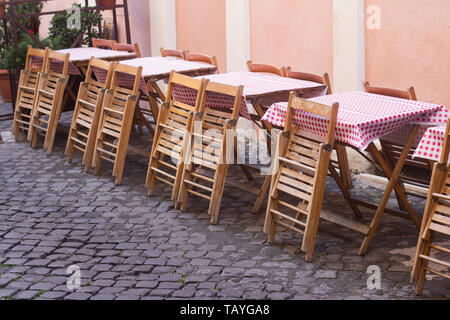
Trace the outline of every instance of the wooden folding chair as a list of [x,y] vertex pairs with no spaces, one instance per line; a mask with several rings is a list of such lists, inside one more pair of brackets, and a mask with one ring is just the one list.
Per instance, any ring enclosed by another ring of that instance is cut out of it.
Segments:
[[[105,90],[110,88],[112,75],[115,63],[108,62],[100,59],[91,58],[88,68],[85,80],[80,85],[73,116],[65,152],[68,157],[68,162],[71,164],[75,148],[83,153],[83,158],[82,162],[85,166],[85,172],[91,167],[94,149]],[[104,83],[97,81],[95,76],[94,71],[100,72],[106,74],[106,79]]]
[[186,60],[185,51],[181,50],[169,49],[160,48],[160,52],[162,57],[174,57],[182,60]]
[[112,49],[118,51],[123,51],[136,54],[138,58],[142,58],[141,53],[138,43],[130,44],[125,44],[113,42]]
[[[44,50],[40,49],[35,49],[28,45],[28,49],[26,57],[25,68],[21,71],[20,75],[14,115],[13,127],[12,131],[16,141],[17,142],[20,138],[22,132],[27,137],[29,132],[33,108],[35,102],[38,84],[39,84],[39,76],[45,69],[45,63],[47,62],[48,52],[48,47]],[[43,60],[37,63],[36,59]]]
[[[340,144],[336,144],[335,147],[336,151],[336,155],[337,161],[332,158],[331,163],[335,169],[339,169],[340,174],[343,182],[347,188],[352,189],[353,186],[346,147]],[[286,77],[301,80],[313,82],[325,85],[327,86],[327,90],[326,94],[328,95],[332,94],[332,89],[330,79],[328,73],[326,73],[322,76],[304,72],[294,72],[290,66],[281,69],[285,72]]]
[[[143,126],[147,127],[147,128],[152,135],[154,131],[149,122],[145,119],[144,113],[150,116],[153,116],[151,111],[144,111],[137,107],[135,111],[132,129],[134,133],[136,125],[141,135],[144,131]],[[132,44],[124,44],[113,42],[113,49],[117,51],[124,51],[136,54],[138,58],[142,58],[138,43]],[[139,101],[143,100],[148,103],[147,97],[140,95],[139,97]]]
[[[157,180],[172,187],[172,192],[171,199],[176,203],[178,194],[184,167],[185,154],[188,149],[190,132],[193,124],[193,113],[199,111],[202,100],[202,94],[204,86],[207,81],[189,77],[176,73],[173,70],[170,75],[167,93],[166,101],[161,107],[158,117],[148,169],[146,181],[146,185],[149,195],[153,194],[156,180]],[[182,87],[193,90],[197,92],[194,105],[187,104],[180,101],[173,95],[175,86]]]
[[[364,87],[366,92],[370,93],[384,95],[404,99],[413,100],[417,100],[416,94],[414,88],[411,87],[404,91],[395,89],[370,86],[369,82],[365,82]],[[380,138],[380,142],[382,151],[388,165],[392,168],[394,168],[404,147],[402,144],[397,143]],[[431,161],[425,159],[413,158],[412,157],[416,149],[412,147],[405,162],[405,167],[425,169],[431,173],[433,165]],[[401,174],[400,179],[415,185],[428,185],[429,183],[428,179],[422,179]]]
[[[305,260],[309,262],[312,258],[319,221],[325,186],[331,154],[335,140],[335,129],[338,111],[338,104],[334,103],[332,107],[297,98],[295,93],[291,93],[288,108],[284,132],[280,135],[277,150],[277,158],[276,162],[279,166],[277,173],[272,176],[271,186],[264,230],[269,232],[268,240],[273,244],[277,225],[279,225],[299,233],[303,234],[302,249],[306,254]],[[329,120],[327,135],[324,137],[305,132],[301,127],[293,127],[294,110],[298,112],[307,112],[316,116],[325,118]],[[291,203],[295,199],[295,204]],[[282,212],[280,207],[284,208]]]
[[[445,140],[440,162],[434,164],[433,172],[427,200],[419,236],[411,279],[411,283],[416,283],[416,294],[421,295],[423,290],[425,280],[427,271],[450,280],[450,260],[445,261],[439,257],[432,257],[431,254],[435,252],[444,255],[450,254],[450,248],[440,246],[435,243],[435,239],[437,235],[446,236],[450,236],[450,166],[448,163],[450,147],[450,121],[448,121]],[[438,270],[435,266],[443,267],[447,271]]]
[[248,70],[251,72],[262,73],[266,73],[273,74],[284,77],[286,75],[283,73],[283,69],[278,68],[272,65],[264,64],[257,64],[253,63],[251,60],[247,62]]
[[103,39],[92,38],[92,44],[94,48],[98,48],[103,49],[113,50],[113,45],[114,47],[115,40],[111,40]]
[[[28,139],[32,147],[36,149],[38,134],[43,135],[45,139],[43,146],[47,153],[51,155],[58,121],[63,107],[62,104],[64,93],[68,80],[68,75],[69,61],[70,53],[64,54],[49,50],[45,67],[44,73],[41,74],[37,91],[30,128],[28,135]],[[54,62],[54,67],[51,66]]]
[[[212,82],[208,82],[205,86],[203,97],[203,101],[200,111],[194,117],[194,125],[192,129],[190,151],[187,155],[179,195],[178,202],[181,206],[182,211],[186,210],[189,194],[192,194],[210,201],[208,213],[211,217],[210,223],[215,225],[218,221],[223,192],[225,184],[231,152],[235,151],[233,148],[235,137],[235,131],[242,99],[243,90],[243,86],[236,87]],[[231,113],[226,110],[222,110],[205,107],[205,103],[208,95],[220,95],[221,98],[229,100],[233,108]]]
[[216,73],[219,73],[218,66],[218,64],[216,56],[210,56],[203,54],[195,53],[185,52],[185,56],[187,61],[191,61],[202,62],[207,63],[211,65],[214,65],[217,69]]
[[[121,182],[123,171],[128,145],[133,117],[137,102],[137,98],[139,91],[142,72],[142,67],[136,67],[119,64],[116,64],[113,72],[110,89],[106,91],[104,96],[100,121],[96,140],[92,166],[95,167],[94,173],[98,174],[101,168],[102,159],[114,164],[112,176],[116,177],[115,182],[118,186]],[[125,79],[132,79],[129,86],[123,85]]]

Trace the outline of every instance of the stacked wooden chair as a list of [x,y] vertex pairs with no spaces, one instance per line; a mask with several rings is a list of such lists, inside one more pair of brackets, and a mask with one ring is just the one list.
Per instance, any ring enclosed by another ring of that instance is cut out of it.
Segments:
[[[332,158],[331,163],[335,169],[339,169],[339,173],[343,184],[349,189],[353,189],[353,184],[350,171],[348,158],[347,151],[345,146],[340,144],[335,144],[336,153],[336,157],[337,161]],[[284,74],[289,78],[312,82],[322,84],[327,86],[326,94],[328,95],[333,94],[330,79],[328,72],[322,75],[318,75],[304,72],[292,71],[292,69],[289,65],[287,68],[282,68]]]
[[185,52],[185,56],[187,61],[191,61],[207,63],[211,65],[214,65],[217,69],[216,73],[219,73],[218,66],[218,64],[216,56],[211,56],[203,54],[195,53]]
[[35,49],[30,46],[28,46],[24,71],[23,69],[20,75],[14,116],[13,129],[12,131],[16,141],[19,141],[20,137],[23,133],[27,138],[29,132],[33,108],[35,103],[40,74],[45,70],[45,64],[47,61],[48,53],[48,49],[43,50],[41,49]]
[[[116,177],[115,182],[118,186],[121,182],[133,117],[137,102],[137,98],[139,93],[142,71],[142,67],[135,67],[117,64],[113,72],[110,89],[105,92],[100,120],[95,146],[93,161],[94,173],[98,174],[101,168],[102,160],[113,163],[113,176]],[[119,77],[124,77],[134,79],[130,84],[131,89],[119,84]]]
[[[151,134],[154,134],[154,131],[150,124],[146,119],[144,115],[145,114],[152,116],[151,110],[142,110],[138,106],[135,110],[133,124],[132,128],[133,132],[136,132],[135,127],[136,126],[141,134],[144,132],[143,128],[145,125]],[[125,51],[131,53],[135,53],[138,58],[142,57],[138,43],[132,44],[125,44],[113,42],[113,50],[120,51]],[[142,99],[148,103],[147,97],[140,95],[139,98],[140,102]]]
[[276,75],[284,77],[285,76],[284,69],[282,68],[278,68],[272,65],[266,64],[257,64],[253,63],[250,59],[247,63],[248,70],[251,72],[260,73],[267,73]]
[[[201,108],[194,118],[194,124],[191,135],[191,144],[186,163],[184,168],[177,206],[181,205],[181,210],[185,211],[190,194],[209,200],[209,208],[208,212],[211,217],[210,223],[214,224],[218,223],[220,209],[228,168],[232,155],[235,137],[235,131],[239,114],[243,91],[243,86],[236,87],[212,82],[208,82],[205,86]],[[232,109],[231,113],[226,110],[205,107],[208,95],[220,95],[221,99],[228,100]]]
[[[166,101],[161,107],[158,117],[152,149],[150,157],[146,181],[146,185],[150,196],[154,193],[156,180],[172,187],[172,192],[171,199],[176,203],[185,162],[186,151],[190,145],[188,141],[193,123],[193,117],[194,113],[199,111],[202,101],[202,94],[206,80],[202,80],[182,75],[172,71],[170,75],[167,93]],[[181,90],[186,89],[196,91],[196,97],[192,104],[188,104],[181,101],[173,94],[176,85]]]
[[38,135],[43,135],[45,138],[43,146],[47,153],[51,155],[58,121],[62,110],[62,104],[64,93],[68,80],[69,54],[64,54],[53,51],[49,51],[45,65],[44,73],[40,75],[38,88],[36,94],[36,99],[30,126],[28,134],[28,138],[33,148],[37,148],[37,141]]
[[[280,135],[277,150],[277,159],[275,163],[279,168],[272,178],[264,230],[269,233],[268,238],[269,242],[273,243],[277,226],[281,226],[287,228],[303,235],[302,251],[306,253],[305,261],[310,261],[313,255],[315,242],[319,221],[325,186],[331,154],[335,140],[335,128],[337,119],[338,107],[337,103],[330,107],[296,97],[295,93],[290,94],[285,130]],[[300,127],[293,127],[294,111],[305,112],[330,120],[326,137],[317,136],[307,132]]]
[[[83,163],[86,171],[91,167],[93,154],[96,140],[98,127],[100,118],[105,90],[110,88],[113,71],[115,67],[115,63],[108,62],[99,59],[91,58],[88,68],[85,80],[80,85],[73,116],[65,152],[68,158],[68,163],[72,162],[74,152],[75,148],[83,153]],[[106,74],[106,79],[104,83],[97,81],[95,77],[95,71]]]
[[[446,135],[443,149],[440,161],[434,165],[429,191],[419,236],[411,279],[412,283],[416,283],[416,294],[421,295],[422,293],[427,272],[430,272],[450,280],[450,259],[447,258],[450,253],[450,248],[441,246],[435,243],[437,236],[442,236],[449,239],[450,233],[450,166],[448,162],[450,149],[450,120],[447,125]],[[437,256],[431,256],[435,252],[447,257],[446,261]],[[443,270],[437,270],[436,266],[443,267]]]

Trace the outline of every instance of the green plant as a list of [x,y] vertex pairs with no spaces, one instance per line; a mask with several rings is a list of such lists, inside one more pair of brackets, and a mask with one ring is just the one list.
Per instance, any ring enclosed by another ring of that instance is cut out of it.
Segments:
[[[100,13],[93,11],[80,11],[80,28],[68,28],[68,21],[71,15],[72,14],[66,12],[55,14],[51,21],[51,26],[49,29],[49,38],[53,39],[57,38],[61,39],[62,46],[69,49],[83,31],[85,34],[81,44],[92,46],[91,37],[99,37],[98,26],[102,20],[102,16]],[[73,4],[72,8],[82,8],[81,4]]]
[[[21,70],[24,68],[28,46],[30,45],[35,48],[40,48],[39,44],[29,37],[25,37],[18,43],[17,48],[18,56],[16,59],[16,51],[13,44],[11,44],[5,47],[0,59],[0,69],[16,70],[16,62],[19,69]],[[48,38],[40,41],[45,46],[50,48],[56,50],[64,48],[62,42],[60,38]]]
[[[35,35],[39,34],[40,19],[39,16],[31,16],[25,17],[18,18],[18,23],[23,25],[30,32]],[[42,11],[43,5],[42,1],[31,3],[23,3],[17,5],[16,14],[18,15],[23,14],[34,13],[38,13]],[[26,36],[24,31],[20,30],[18,34],[18,41],[21,41]],[[8,8],[7,13],[11,10]]]
[[[18,47],[19,58],[16,59],[14,47],[12,43],[13,36],[11,24],[8,20],[7,27],[7,38],[10,40],[8,44],[4,41],[5,37],[5,31],[3,23],[0,24],[0,43],[0,69],[15,69],[15,61],[17,60],[19,66],[23,67],[24,63],[28,44],[31,44],[34,48],[38,46],[23,29],[17,28],[16,34],[18,43]],[[37,37],[39,33],[40,20],[38,16],[30,16],[26,17],[17,18],[18,24],[24,25],[24,28]],[[15,10],[16,15],[27,13],[40,13],[43,7],[43,1],[40,1],[32,3],[18,3]],[[11,15],[11,7],[7,5],[6,14]]]

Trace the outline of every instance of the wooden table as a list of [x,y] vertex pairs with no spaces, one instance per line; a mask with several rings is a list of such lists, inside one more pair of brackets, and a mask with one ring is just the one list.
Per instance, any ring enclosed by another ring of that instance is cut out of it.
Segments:
[[142,75],[145,81],[148,92],[148,97],[153,117],[156,121],[159,111],[159,107],[158,100],[165,101],[165,96],[161,88],[157,85],[157,81],[162,80],[168,80],[171,71],[174,70],[179,73],[190,76],[195,76],[216,73],[217,67],[209,64],[180,60],[169,57],[145,57],[120,62],[124,64],[137,67],[142,66],[143,68]]
[[83,74],[86,74],[87,68],[91,57],[104,60],[111,61],[121,61],[135,58],[138,56],[134,53],[132,53],[121,51],[110,50],[97,48],[87,47],[83,47],[79,48],[72,48],[60,50],[56,51],[64,54],[69,53],[70,55],[70,62],[80,69]]
[[[410,203],[399,181],[399,177],[406,158],[416,138],[420,125],[434,123],[439,125],[440,114],[447,112],[444,106],[417,101],[413,101],[361,92],[350,92],[330,95],[311,99],[313,101],[330,106],[336,102],[340,103],[336,131],[336,139],[337,143],[356,149],[370,151],[374,156],[375,160],[389,180],[381,201],[378,206],[358,199],[353,198],[334,168],[330,167],[330,171],[357,218],[361,216],[358,206],[375,209],[376,213],[369,226],[357,221],[337,215],[321,212],[321,218],[346,227],[363,234],[365,238],[360,248],[359,255],[365,254],[378,226],[384,212],[413,220],[417,227],[420,228],[420,219]],[[397,132],[403,128],[405,130],[404,134],[407,138],[403,150],[394,169],[390,168],[374,143],[377,138]],[[296,112],[294,116],[294,123],[301,124],[309,123],[308,128],[317,134],[324,134],[323,128],[327,125],[324,120],[307,114]],[[277,103],[270,107],[263,119],[275,125],[284,126],[287,107],[287,103]],[[400,208],[405,210],[395,210],[386,208],[388,202],[393,189],[396,193]]]

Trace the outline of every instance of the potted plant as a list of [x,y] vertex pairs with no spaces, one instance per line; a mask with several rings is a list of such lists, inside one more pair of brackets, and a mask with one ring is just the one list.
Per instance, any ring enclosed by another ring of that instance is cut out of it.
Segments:
[[[11,102],[12,100],[11,94],[11,90],[8,70],[3,68],[0,60],[0,94],[2,97],[4,102]],[[0,0],[0,16],[3,16],[5,12],[5,5],[1,3],[5,1],[6,0]],[[3,56],[4,50],[5,49],[3,41],[2,40],[2,44],[0,44],[0,56]],[[3,39],[3,27],[0,31],[0,38]]]
[[96,0],[96,5],[99,7],[108,7],[115,6],[116,4],[116,0]]
[[6,1],[4,0],[0,0],[0,16],[3,16],[5,12],[5,6],[7,6],[1,3]]
[[[6,103],[12,101],[10,84],[9,72],[14,72],[16,60],[14,46],[10,43],[8,46],[4,41],[0,41],[0,93]],[[36,46],[27,35],[23,31],[19,30],[17,34],[19,58],[17,61],[20,67],[23,68],[28,44]],[[38,34],[40,22],[39,17],[35,16],[30,16],[28,17],[23,17],[18,19],[18,23],[24,25],[27,30],[37,36]],[[30,3],[19,3],[16,8],[16,12],[19,14],[28,13],[36,13],[41,12],[43,5],[42,1]],[[10,9],[6,9],[4,4],[1,3],[6,0],[0,0],[0,16]],[[0,39],[4,40],[4,33],[3,24],[0,24]],[[8,38],[13,39],[10,26],[8,29]]]
[[[103,18],[100,13],[93,11],[81,11],[81,20],[80,29],[74,28],[69,28],[67,22],[69,18],[70,14],[66,12],[62,13],[58,13],[54,15],[51,21],[51,26],[49,29],[49,39],[60,38],[62,42],[61,45],[65,48],[71,48],[73,44],[80,34],[84,32],[85,36],[81,44],[92,46],[91,38],[99,38],[98,26],[101,22]],[[81,8],[81,4],[74,4],[72,5]]]
[[8,70],[2,69],[0,69],[0,94],[3,99],[3,102],[12,102],[11,91],[9,74]]

